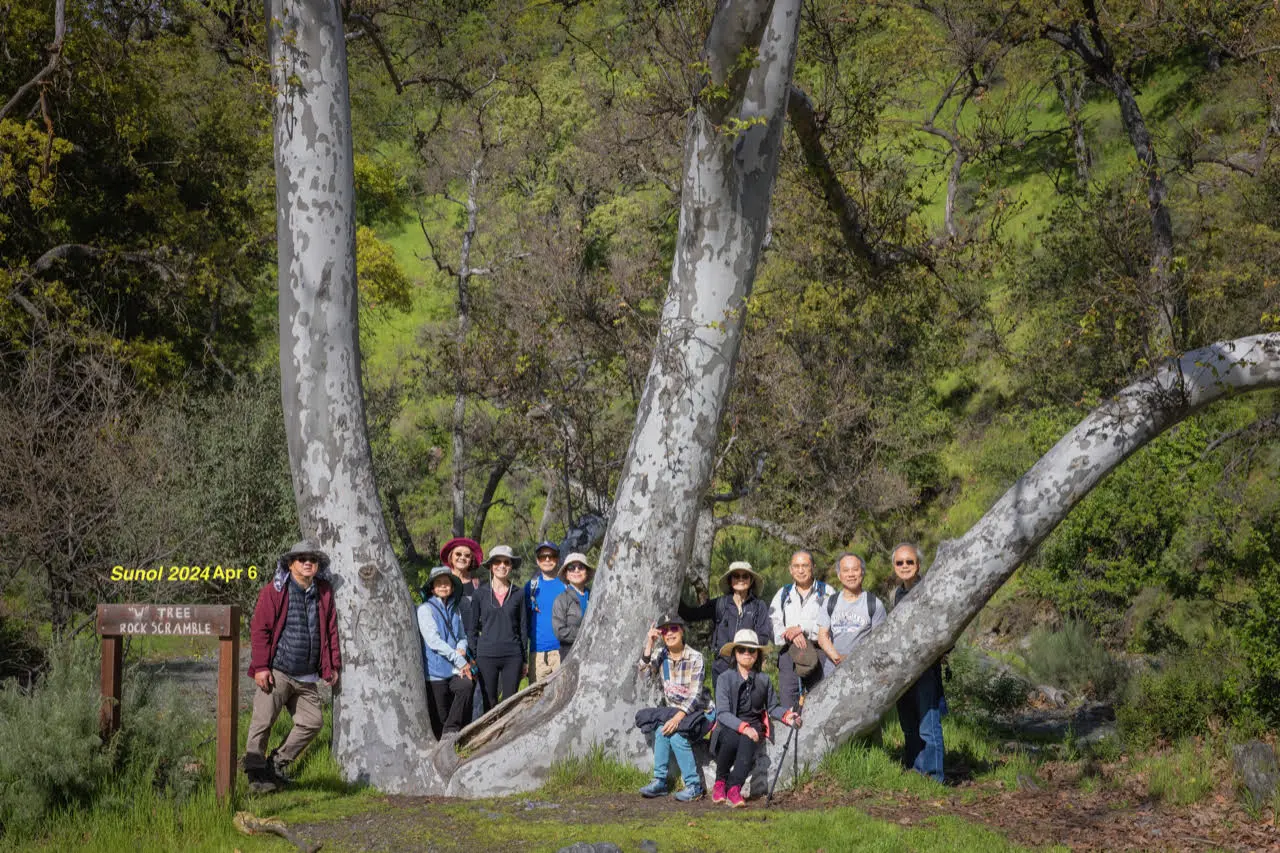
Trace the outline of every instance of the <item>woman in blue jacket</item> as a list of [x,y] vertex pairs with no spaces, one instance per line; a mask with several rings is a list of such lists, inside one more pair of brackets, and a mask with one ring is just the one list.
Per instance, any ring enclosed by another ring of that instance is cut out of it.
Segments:
[[770,738],[769,718],[781,720],[787,726],[800,727],[799,715],[793,710],[783,711],[770,679],[761,672],[761,652],[763,647],[755,631],[744,629],[737,632],[732,641],[720,649],[720,655],[735,660],[734,667],[722,673],[715,682],[716,722],[713,740],[717,771],[712,797],[713,802],[728,802],[731,807],[745,807],[741,789],[751,771],[761,737]]
[[418,627],[423,641],[427,687],[428,711],[433,732],[438,741],[444,734],[455,733],[471,720],[474,677],[472,665],[467,657],[468,645],[459,606],[462,595],[462,583],[446,566],[438,566],[431,571],[424,593],[425,601],[417,610]]

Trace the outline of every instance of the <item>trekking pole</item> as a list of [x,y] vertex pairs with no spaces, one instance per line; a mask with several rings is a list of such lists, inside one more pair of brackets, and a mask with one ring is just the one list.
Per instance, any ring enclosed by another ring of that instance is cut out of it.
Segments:
[[[784,749],[779,759],[777,767],[767,793],[767,805],[772,803],[775,788],[785,762],[785,758],[793,740],[797,738],[798,728],[794,725],[789,727],[790,731],[787,739],[784,744]],[[794,705],[792,710],[797,710],[797,715],[803,709],[804,697],[804,688],[802,683],[800,696],[798,700],[798,711]],[[798,756],[798,747],[794,756]],[[798,761],[794,766],[798,768]],[[798,772],[793,769],[793,773]]]

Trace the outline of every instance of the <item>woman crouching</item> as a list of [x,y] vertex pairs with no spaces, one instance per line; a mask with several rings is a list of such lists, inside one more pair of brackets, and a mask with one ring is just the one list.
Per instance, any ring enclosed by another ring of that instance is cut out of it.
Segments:
[[744,629],[736,633],[732,642],[721,648],[720,654],[733,660],[735,666],[720,675],[715,684],[716,712],[716,727],[713,739],[717,771],[712,796],[712,802],[727,802],[733,807],[746,806],[741,789],[751,771],[761,737],[770,738],[770,718],[779,719],[786,725],[798,728],[801,724],[799,714],[793,710],[783,712],[770,679],[761,673],[763,646],[754,630]]

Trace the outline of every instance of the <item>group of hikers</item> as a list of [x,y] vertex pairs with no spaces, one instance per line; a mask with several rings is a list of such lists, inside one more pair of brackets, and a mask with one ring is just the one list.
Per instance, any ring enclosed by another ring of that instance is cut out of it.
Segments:
[[[791,581],[779,589],[767,605],[760,597],[763,579],[748,562],[733,562],[719,580],[721,595],[652,620],[638,665],[661,678],[664,706],[638,711],[635,725],[653,735],[654,779],[639,792],[649,798],[669,793],[668,767],[673,757],[684,782],[675,799],[691,802],[705,794],[693,747],[709,733],[717,770],[711,800],[744,806],[743,785],[751,772],[761,739],[772,739],[771,719],[796,729],[802,724],[803,695],[855,652],[857,644],[886,618],[886,606],[863,586],[866,564],[857,554],[843,553],[834,561],[839,588],[816,578],[813,553],[799,549],[789,559]],[[515,581],[523,559],[504,544],[491,549],[487,561],[478,542],[458,536],[440,548],[441,565],[430,571],[416,615],[422,642],[430,724],[437,739],[459,731],[481,713],[515,694],[523,678],[536,683],[554,673],[571,651],[589,602],[593,567],[583,553],[561,554],[558,544],[544,540],[534,551],[538,571],[522,586]],[[303,541],[278,558],[275,576],[261,591],[251,621],[251,675],[257,684],[243,767],[253,791],[272,791],[287,783],[287,769],[319,731],[322,717],[318,681],[337,686],[341,664],[328,557],[313,543]],[[909,768],[943,782],[942,717],[946,712],[940,663],[932,664],[897,702],[905,740],[904,763]],[[896,581],[889,603],[895,607],[920,580],[921,555],[917,546],[902,543],[891,552]],[[706,688],[704,657],[685,642],[688,622],[712,622],[711,692]],[[283,744],[267,754],[269,732],[281,709],[288,707],[295,723]],[[778,646],[778,691],[761,669],[769,644]],[[488,582],[481,583],[478,568],[488,570]]]

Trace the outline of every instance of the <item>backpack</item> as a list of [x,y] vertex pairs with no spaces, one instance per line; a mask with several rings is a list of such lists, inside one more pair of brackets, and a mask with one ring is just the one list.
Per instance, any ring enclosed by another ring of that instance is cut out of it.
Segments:
[[[815,580],[814,587],[820,598],[830,596],[832,591],[829,586],[824,582],[820,580]],[[784,610],[789,601],[792,588],[794,587],[794,583],[788,583],[783,588],[783,593],[780,606],[780,610]]]
[[[873,595],[868,591],[863,590],[866,597],[867,613],[869,623],[873,621],[875,599]],[[828,598],[826,608],[829,617],[833,617],[835,609],[841,597],[839,594],[833,594]]]

